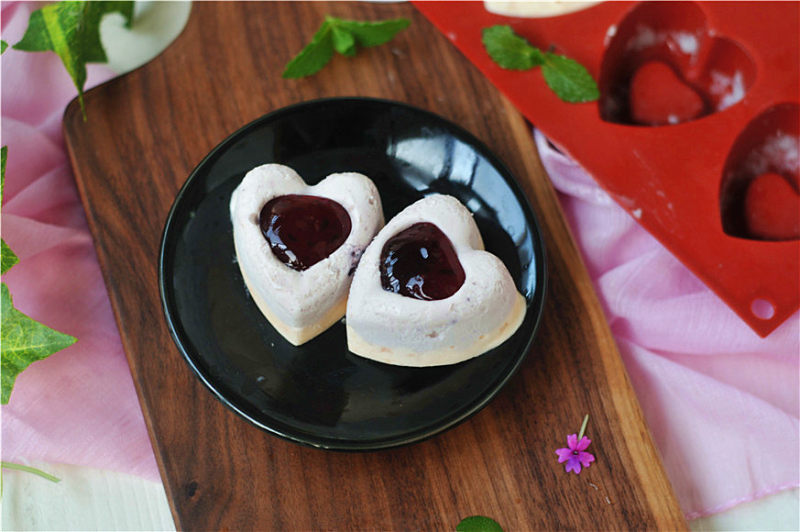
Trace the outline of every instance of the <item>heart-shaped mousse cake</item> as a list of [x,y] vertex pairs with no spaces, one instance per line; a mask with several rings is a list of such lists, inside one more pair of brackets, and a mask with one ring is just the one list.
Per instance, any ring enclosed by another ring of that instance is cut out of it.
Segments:
[[301,345],[326,330],[344,315],[348,293],[355,269],[364,250],[384,223],[380,198],[377,189],[370,179],[359,173],[332,173],[315,186],[308,186],[292,168],[277,164],[265,164],[249,171],[232,195],[230,206],[236,255],[245,284],[259,309],[276,330],[294,345]]
[[501,344],[519,328],[526,311],[526,303],[505,266],[497,257],[485,251],[480,234],[470,212],[454,197],[443,195],[431,195],[418,201],[397,214],[378,234],[366,250],[356,271],[350,291],[346,317],[348,348],[355,354],[384,363],[417,367],[453,364],[478,356]]

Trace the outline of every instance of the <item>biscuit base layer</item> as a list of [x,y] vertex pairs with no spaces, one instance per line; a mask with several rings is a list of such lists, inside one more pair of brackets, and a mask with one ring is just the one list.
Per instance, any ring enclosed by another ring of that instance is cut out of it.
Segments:
[[295,327],[287,324],[277,317],[272,311],[266,302],[255,292],[251,289],[251,285],[247,275],[242,268],[240,268],[245,284],[250,294],[260,311],[273,327],[288,341],[296,346],[301,345],[314,338],[325,331],[342,318],[345,314],[347,302],[347,298],[346,294],[324,314],[320,320],[313,324],[303,327]]
[[478,356],[500,345],[512,335],[520,327],[526,312],[526,299],[518,293],[515,303],[508,317],[500,327],[482,336],[466,349],[458,349],[454,346],[422,352],[413,351],[400,347],[390,348],[369,343],[359,336],[348,323],[346,326],[348,349],[355,354],[376,361],[394,365],[417,367],[423,367],[447,365],[458,363]]

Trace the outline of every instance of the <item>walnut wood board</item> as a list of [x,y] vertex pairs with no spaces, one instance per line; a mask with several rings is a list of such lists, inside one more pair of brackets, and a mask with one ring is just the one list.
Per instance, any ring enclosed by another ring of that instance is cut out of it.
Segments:
[[[450,530],[465,516],[479,514],[493,517],[508,530],[567,528],[636,529],[684,529],[685,524],[600,306],[549,181],[537,157],[528,125],[500,93],[410,4],[334,3],[196,3],[183,34],[161,55],[144,67],[87,92],[88,122],[83,121],[77,102],[70,103],[63,120],[66,142],[135,384],[176,524],[179,529],[349,529]],[[548,297],[538,335],[520,371],[486,408],[459,426],[422,443],[386,451],[366,453],[329,452],[290,443],[259,430],[219,402],[191,372],[168,333],[159,298],[157,263],[162,228],[176,193],[201,158],[233,131],[270,111],[297,102],[328,96],[370,96],[402,101],[435,112],[466,128],[487,144],[518,177],[540,221],[548,250]],[[388,45],[364,51],[354,58],[337,57],[316,76],[300,80],[281,79],[283,65],[310,39],[326,14],[354,19],[410,18],[413,24]],[[566,473],[554,454],[588,411],[592,416],[588,432],[597,462],[578,476]]]

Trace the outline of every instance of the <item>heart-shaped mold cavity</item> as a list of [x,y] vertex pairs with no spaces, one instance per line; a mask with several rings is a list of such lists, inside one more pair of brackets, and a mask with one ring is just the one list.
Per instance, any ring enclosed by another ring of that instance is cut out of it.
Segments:
[[381,272],[381,284],[385,290],[421,300],[440,300],[452,296],[464,283],[465,275],[452,244],[445,234],[432,223],[422,222],[413,225],[390,238],[385,244],[381,252],[380,264]]
[[728,38],[717,35],[708,27],[705,12],[693,2],[672,2],[652,1],[639,4],[629,12],[618,27],[604,55],[599,82],[601,95],[599,109],[603,121],[644,126],[656,126],[686,122],[723,110],[742,100],[755,79],[756,71],[754,62],[739,44]]
[[732,236],[760,240],[791,240],[800,238],[798,223],[800,216],[800,160],[798,156],[800,140],[800,106],[796,103],[782,103],[769,108],[750,122],[735,141],[725,162],[720,188],[720,208],[723,231]]

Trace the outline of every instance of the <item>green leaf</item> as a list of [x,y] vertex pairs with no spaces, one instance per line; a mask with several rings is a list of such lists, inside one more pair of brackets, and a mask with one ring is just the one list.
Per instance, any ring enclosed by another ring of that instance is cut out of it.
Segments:
[[456,530],[458,532],[503,532],[502,527],[497,522],[490,518],[482,516],[472,516],[464,519],[457,525]]
[[410,20],[405,18],[399,18],[376,22],[334,19],[336,26],[343,28],[350,32],[354,36],[356,41],[359,46],[368,47],[376,46],[384,44],[393,39],[396,34],[405,29],[410,25]]
[[106,62],[107,58],[101,43],[99,29],[101,19],[106,13],[119,12],[126,20],[126,25],[130,27],[133,16],[133,1],[61,1],[36,10],[30,16],[27,29],[21,40],[12,47],[24,51],[53,51],[59,56],[77,89],[80,103],[85,119],[85,109],[83,99],[83,87],[86,81],[86,64],[90,62]]
[[560,99],[572,103],[579,103],[593,101],[599,99],[599,90],[594,80],[587,70],[579,63],[566,57],[547,52],[545,56],[545,62],[542,66],[542,72],[547,84],[556,94]]
[[297,78],[311,75],[322,69],[330,60],[333,54],[334,50],[343,55],[354,56],[357,51],[357,46],[369,47],[386,43],[390,40],[400,31],[406,28],[411,22],[407,19],[395,19],[383,21],[371,22],[347,20],[326,16],[325,20],[308,45],[288,63],[282,75],[285,78]]
[[2,317],[0,324],[0,369],[2,373],[0,380],[0,401],[3,405],[8,403],[16,377],[33,362],[44,359],[54,353],[71,345],[77,340],[73,337],[56,331],[32,319],[15,309],[6,283],[1,283],[0,288],[1,309]]
[[356,53],[355,39],[352,33],[347,30],[333,24],[332,29],[332,36],[334,48],[340,54],[348,56],[354,56]]
[[[0,239],[0,274],[4,274],[20,260],[17,257],[4,240]],[[0,149],[0,202],[2,201],[7,157],[7,146],[3,146]]]
[[[53,46],[43,18],[43,9],[39,9],[31,13],[26,31],[22,39],[13,46],[14,49],[25,51],[53,51]],[[49,8],[54,8],[57,4],[52,4]]]
[[333,54],[334,48],[331,32],[330,24],[326,20],[314,35],[311,42],[296,56],[288,63],[282,75],[285,78],[298,78],[311,75],[322,69],[330,60]]
[[6,244],[4,240],[0,239],[0,274],[4,274],[12,267],[19,262],[18,258],[8,245]]
[[125,26],[127,29],[131,29],[133,25],[135,1],[108,1],[106,2],[97,2],[108,4],[102,11],[103,14],[111,12],[117,12],[121,14],[125,21]]
[[3,146],[0,149],[0,203],[2,200],[3,192],[7,158],[7,146]]
[[542,64],[544,60],[544,56],[540,50],[530,45],[527,40],[515,34],[509,25],[496,25],[482,29],[482,41],[487,52],[494,62],[503,68],[515,70],[526,70]]
[[541,66],[545,81],[560,99],[572,103],[588,102],[599,99],[599,90],[593,78],[585,68],[575,61],[566,57],[548,52],[545,53],[529,44],[525,39],[515,34],[509,25],[496,25],[482,29],[482,41],[487,52],[494,62],[503,68],[515,70],[527,70],[536,66]]
[[3,40],[0,40],[0,54],[1,54],[5,51],[8,46],[7,42]]

